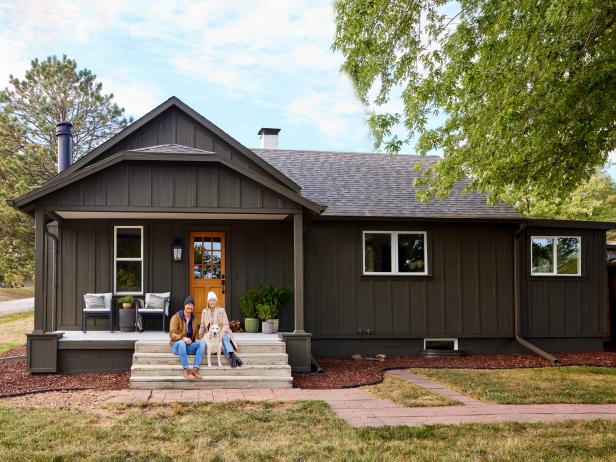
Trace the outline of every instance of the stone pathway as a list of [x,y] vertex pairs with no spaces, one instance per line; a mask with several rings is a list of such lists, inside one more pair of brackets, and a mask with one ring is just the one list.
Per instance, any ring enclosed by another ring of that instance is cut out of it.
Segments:
[[459,406],[425,407],[410,408],[401,406],[389,400],[380,399],[358,388],[325,390],[297,389],[225,389],[203,390],[122,390],[110,401],[124,403],[149,402],[153,403],[176,402],[226,402],[236,400],[259,401],[278,401],[321,400],[327,402],[335,413],[353,427],[396,425],[416,426],[421,425],[473,423],[494,423],[511,421],[528,422],[543,422],[574,419],[616,419],[616,404],[607,405],[559,404],[531,405],[502,405],[485,403],[457,392],[441,384],[403,370],[387,371],[387,373],[433,392],[461,402]]

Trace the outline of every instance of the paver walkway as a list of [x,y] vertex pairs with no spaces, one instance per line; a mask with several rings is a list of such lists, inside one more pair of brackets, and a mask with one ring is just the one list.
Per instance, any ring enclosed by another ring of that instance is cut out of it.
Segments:
[[404,425],[411,426],[441,424],[480,423],[493,423],[510,421],[533,422],[540,422],[575,419],[616,419],[616,405],[549,404],[543,405],[502,405],[485,403],[469,397],[438,383],[403,370],[388,371],[387,373],[463,403],[458,406],[426,407],[409,408],[401,406],[389,400],[380,399],[358,388],[325,390],[301,389],[225,389],[203,390],[121,390],[111,401],[125,403],[134,403],[146,401],[152,403],[175,402],[226,402],[236,400],[259,401],[278,401],[321,400],[327,402],[335,413],[342,418],[350,425],[356,427],[392,425]]

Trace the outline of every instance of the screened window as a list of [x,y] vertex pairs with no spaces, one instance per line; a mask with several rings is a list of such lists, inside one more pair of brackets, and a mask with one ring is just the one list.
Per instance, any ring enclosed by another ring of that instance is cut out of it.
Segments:
[[533,236],[531,239],[531,275],[581,275],[581,237],[577,236]]
[[122,227],[118,226],[114,228],[114,293],[118,295],[139,295],[143,294],[143,226],[128,226]]
[[389,231],[363,231],[363,274],[426,275],[427,271],[426,232]]

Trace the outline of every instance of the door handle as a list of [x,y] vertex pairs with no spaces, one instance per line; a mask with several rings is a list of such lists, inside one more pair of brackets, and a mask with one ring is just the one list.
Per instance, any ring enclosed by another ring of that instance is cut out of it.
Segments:
[[223,295],[225,292],[225,276],[223,273],[221,276],[221,291]]

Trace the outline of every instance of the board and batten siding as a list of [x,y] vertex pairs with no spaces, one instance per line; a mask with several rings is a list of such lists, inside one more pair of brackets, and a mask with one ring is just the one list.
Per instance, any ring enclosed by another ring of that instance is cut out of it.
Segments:
[[268,178],[280,182],[276,178],[260,166],[255,163],[215,134],[210,131],[176,108],[171,108],[143,126],[126,138],[110,148],[97,157],[96,162],[122,151],[166,144],[177,144],[217,153],[223,158],[240,166],[254,171]]
[[[316,221],[310,224],[305,240],[306,279],[305,284],[306,328],[317,339],[341,336],[361,339],[415,337],[509,337],[513,335],[513,234],[515,229],[512,225],[455,223]],[[362,275],[362,230],[427,231],[429,276],[404,276]],[[358,334],[358,329],[375,331],[372,335]]]
[[[81,326],[81,302],[83,294],[90,292],[111,292],[113,282],[113,227],[124,225],[144,225],[144,287],[146,292],[162,292],[171,291],[171,312],[179,310],[187,293],[189,268],[188,250],[188,236],[191,231],[224,231],[226,235],[226,264],[227,312],[230,319],[243,319],[239,306],[239,297],[243,292],[268,282],[278,287],[293,287],[293,247],[292,224],[278,221],[206,221],[148,220],[67,220],[60,226],[59,273],[56,312],[52,315],[52,285],[48,282],[46,294],[47,329],[52,330],[52,316],[58,330],[78,330]],[[281,309],[280,327],[290,331],[293,327],[293,308],[291,303]],[[171,248],[175,238],[181,238],[184,246],[184,257],[182,262],[174,262],[171,258]],[[88,321],[88,328],[105,330],[109,327],[106,320],[93,319]],[[156,321],[151,328],[160,328],[160,321]]]
[[[607,275],[605,241],[605,232],[600,230],[564,228],[533,228],[529,227],[522,240],[521,289],[521,299],[526,302],[521,307],[522,330],[525,336],[532,337],[599,337],[605,334],[606,328],[605,324],[606,286]],[[580,236],[582,240],[581,245],[581,276],[531,276],[530,261],[530,236]]]
[[224,166],[213,162],[200,163],[147,162],[127,161],[112,166],[98,173],[70,185],[57,192],[47,195],[36,203],[41,205],[79,207],[87,211],[87,207],[158,208],[193,209],[198,208],[299,209],[298,205],[283,196],[240,174]]

